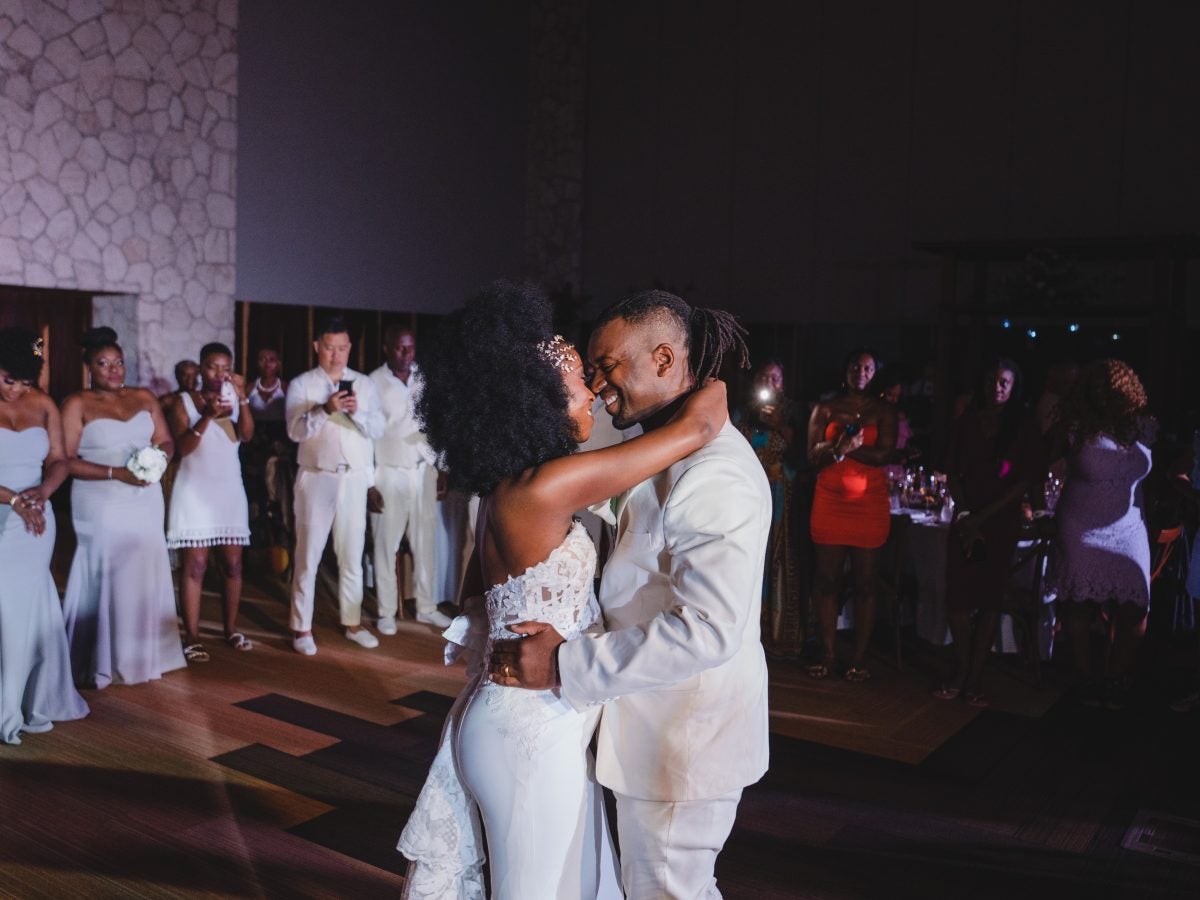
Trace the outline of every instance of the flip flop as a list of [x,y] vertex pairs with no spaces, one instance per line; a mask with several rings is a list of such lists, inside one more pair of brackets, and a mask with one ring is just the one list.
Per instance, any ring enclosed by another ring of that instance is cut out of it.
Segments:
[[938,700],[949,701],[957,699],[961,693],[961,689],[944,684],[932,692],[932,696]]
[[829,674],[829,668],[824,662],[811,664],[805,667],[805,671],[808,676],[815,679],[821,679],[826,678]]
[[198,642],[189,644],[183,646],[183,654],[187,662],[208,662],[210,657],[208,652],[201,643]]
[[990,707],[990,702],[985,695],[978,693],[972,693],[968,692],[963,694],[963,698],[968,706],[978,709],[986,709]]
[[253,647],[253,643],[240,632],[235,632],[225,637],[225,640],[228,645],[239,651],[250,651]]
[[862,683],[868,681],[872,678],[871,672],[866,667],[860,667],[850,666],[845,673],[845,679],[850,682],[857,683]]

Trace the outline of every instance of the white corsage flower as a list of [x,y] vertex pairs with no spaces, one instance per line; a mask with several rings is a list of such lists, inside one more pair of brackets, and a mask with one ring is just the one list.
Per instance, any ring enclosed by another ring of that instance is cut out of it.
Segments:
[[155,446],[147,446],[135,451],[126,464],[126,468],[140,480],[149,483],[156,483],[161,479],[167,468],[169,460],[165,452]]

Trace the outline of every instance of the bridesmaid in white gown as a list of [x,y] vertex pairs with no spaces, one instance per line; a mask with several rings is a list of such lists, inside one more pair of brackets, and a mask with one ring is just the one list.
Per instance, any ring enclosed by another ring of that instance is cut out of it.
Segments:
[[398,846],[410,861],[405,890],[407,898],[484,898],[478,812],[482,814],[490,864],[490,896],[496,900],[575,900],[622,897],[620,879],[588,748],[599,712],[577,712],[554,690],[532,691],[516,687],[503,669],[487,672],[495,642],[514,637],[507,625],[534,619],[552,624],[569,640],[600,625],[600,610],[592,589],[597,555],[586,530],[572,519],[576,510],[604,502],[698,449],[719,432],[727,416],[724,384],[716,381],[694,393],[669,423],[639,438],[606,449],[571,455],[591,433],[594,396],[587,386],[579,353],[560,336],[552,335],[550,305],[530,288],[499,282],[449,318],[423,358],[427,387],[418,405],[431,445],[445,459],[453,486],[482,497],[473,556],[462,588],[469,615],[457,618],[445,635],[472,655],[472,676],[452,711],[438,755]]
[[133,451],[156,444],[170,456],[174,447],[157,399],[147,390],[124,386],[124,357],[111,328],[94,328],[84,337],[84,358],[91,380],[90,389],[68,396],[62,408],[68,468],[73,478],[71,510],[78,543],[63,604],[76,684],[103,688],[111,683],[134,684],[147,681],[185,665],[179,638],[174,594],[163,527],[164,513],[162,486],[141,481],[125,467]]
[[56,534],[54,512],[47,501],[67,476],[60,416],[52,399],[33,386],[42,370],[41,341],[23,328],[0,329],[0,574],[0,741],[19,745],[21,732],[46,732],[57,722],[85,717],[89,709],[72,684],[69,653],[57,589],[50,574],[50,561]]

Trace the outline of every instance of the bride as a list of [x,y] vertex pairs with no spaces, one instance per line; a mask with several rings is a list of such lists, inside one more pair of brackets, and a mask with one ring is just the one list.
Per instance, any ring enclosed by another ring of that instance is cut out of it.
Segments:
[[422,359],[426,386],[417,406],[431,444],[442,457],[453,485],[481,496],[476,545],[462,588],[467,610],[448,630],[447,662],[461,651],[468,659],[470,679],[452,709],[436,759],[398,846],[410,861],[405,898],[484,898],[480,813],[490,861],[491,896],[500,900],[621,898],[620,878],[588,749],[600,709],[577,712],[553,690],[533,691],[505,684],[504,673],[487,671],[492,642],[514,638],[505,626],[530,619],[551,623],[568,641],[602,625],[593,586],[597,551],[573,512],[608,500],[700,448],[721,430],[727,415],[725,385],[714,380],[692,394],[667,426],[604,450],[572,454],[591,432],[594,401],[578,351],[551,330],[550,304],[531,287],[499,281],[450,317]]

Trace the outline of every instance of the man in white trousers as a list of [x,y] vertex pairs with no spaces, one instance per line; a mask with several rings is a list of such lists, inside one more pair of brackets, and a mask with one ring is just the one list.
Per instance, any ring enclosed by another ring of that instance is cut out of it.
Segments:
[[[617,544],[603,572],[600,599],[607,631],[567,642],[545,623],[523,623],[510,629],[528,636],[503,651],[516,654],[517,679],[528,689],[560,684],[563,698],[578,709],[604,704],[597,740],[596,777],[616,795],[623,888],[631,900],[720,898],[714,875],[715,861],[733,826],[743,788],[762,777],[768,764],[767,671],[759,634],[762,577],[771,517],[771,495],[761,464],[742,435],[728,421],[711,443],[616,499]],[[738,327],[726,313],[693,308],[664,291],[646,291],[626,299],[603,313],[587,352],[595,372],[591,384],[620,430],[638,424],[648,431],[667,421],[700,376],[720,363],[707,347],[724,346]]]
[[317,569],[332,528],[339,573],[338,586],[340,620],[347,638],[365,648],[378,647],[378,639],[361,625],[363,582],[362,560],[365,541],[368,490],[374,483],[373,441],[383,434],[384,420],[376,387],[370,378],[347,367],[352,344],[345,322],[335,317],[322,324],[313,341],[319,366],[294,378],[288,385],[285,413],[289,438],[298,443],[298,471],[294,489],[296,542],[290,622],[294,650],[309,657],[317,653],[311,630]]
[[368,491],[368,507],[371,513],[376,594],[378,603],[377,631],[384,635],[396,635],[396,618],[400,601],[396,571],[396,554],[406,533],[412,555],[416,621],[442,629],[449,627],[450,619],[438,611],[434,592],[437,486],[436,459],[415,416],[414,405],[420,390],[421,376],[415,363],[416,341],[413,331],[394,325],[385,330],[382,347],[384,363],[369,375],[379,395],[385,422],[383,435],[375,441],[375,485]]

